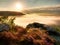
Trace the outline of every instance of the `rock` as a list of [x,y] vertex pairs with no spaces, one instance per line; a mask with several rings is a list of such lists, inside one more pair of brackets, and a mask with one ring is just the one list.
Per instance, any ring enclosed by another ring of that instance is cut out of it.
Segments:
[[26,29],[33,28],[39,28],[45,30],[50,34],[48,35],[56,35],[56,36],[60,35],[60,33],[58,32],[50,26],[43,24],[35,22],[34,23],[28,24],[26,28]]
[[7,24],[4,23],[0,24],[0,32],[5,31],[6,31],[10,30],[10,26]]

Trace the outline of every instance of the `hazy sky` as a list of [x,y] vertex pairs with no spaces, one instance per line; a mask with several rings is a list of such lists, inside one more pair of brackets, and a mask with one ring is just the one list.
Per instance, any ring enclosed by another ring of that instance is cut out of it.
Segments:
[[24,7],[29,8],[34,7],[47,6],[51,6],[60,5],[60,0],[0,0],[0,10],[12,10],[16,7],[12,6],[16,3],[21,3]]

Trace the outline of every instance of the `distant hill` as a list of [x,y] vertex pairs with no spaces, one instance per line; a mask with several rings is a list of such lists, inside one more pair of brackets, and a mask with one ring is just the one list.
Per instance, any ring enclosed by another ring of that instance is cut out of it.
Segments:
[[24,15],[24,14],[20,12],[10,11],[0,11],[0,16],[19,16]]

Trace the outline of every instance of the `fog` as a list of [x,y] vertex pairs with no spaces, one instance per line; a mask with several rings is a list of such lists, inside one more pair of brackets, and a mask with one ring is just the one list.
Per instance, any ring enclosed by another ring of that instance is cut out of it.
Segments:
[[30,23],[36,22],[45,24],[49,25],[54,24],[56,24],[56,21],[59,20],[60,22],[60,16],[42,16],[35,14],[28,14],[20,17],[16,17],[16,19],[14,21],[15,24],[21,26],[26,27],[26,25],[28,25]]

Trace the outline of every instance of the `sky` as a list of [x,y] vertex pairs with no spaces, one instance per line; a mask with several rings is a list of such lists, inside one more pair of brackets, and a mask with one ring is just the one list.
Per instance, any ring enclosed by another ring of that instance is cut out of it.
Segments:
[[3,10],[15,10],[15,5],[14,7],[15,3],[20,3],[22,6],[22,8],[29,8],[36,7],[49,6],[54,6],[59,5],[60,7],[60,0],[0,0],[0,11]]

